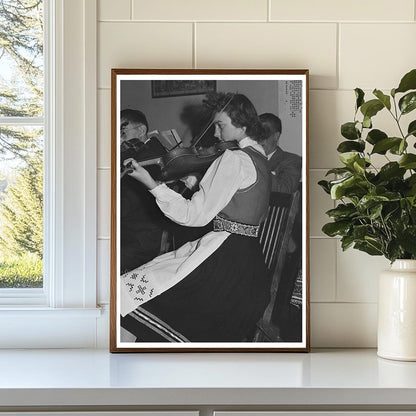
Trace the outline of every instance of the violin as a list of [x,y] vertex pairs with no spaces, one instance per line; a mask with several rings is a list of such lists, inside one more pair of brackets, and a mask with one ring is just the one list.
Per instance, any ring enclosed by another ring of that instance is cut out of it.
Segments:
[[[221,142],[211,147],[198,149],[194,146],[183,148],[177,147],[168,152],[163,156],[146,160],[135,160],[143,167],[154,165],[159,166],[160,172],[154,179],[165,182],[170,181],[177,180],[192,173],[199,172],[204,173],[215,160],[226,150],[239,150],[238,141],[230,141],[228,142]],[[133,171],[131,163],[128,163],[121,172],[121,177]]]
[[120,144],[120,149],[121,153],[131,150],[137,152],[143,144],[143,142],[137,138],[132,138],[134,139],[126,140]]
[[[160,173],[153,175],[154,179],[165,182],[180,179],[192,173],[199,172],[204,173],[212,163],[216,159],[227,150],[235,150],[239,149],[237,141],[220,142],[213,146],[206,148],[196,148],[198,143],[214,122],[214,116],[197,137],[194,142],[193,146],[186,148],[179,147],[179,144],[162,156],[145,160],[140,160],[134,159],[143,167],[154,165],[159,166]],[[131,162],[122,167],[121,177],[133,171]],[[233,98],[232,95],[219,112],[224,111]]]

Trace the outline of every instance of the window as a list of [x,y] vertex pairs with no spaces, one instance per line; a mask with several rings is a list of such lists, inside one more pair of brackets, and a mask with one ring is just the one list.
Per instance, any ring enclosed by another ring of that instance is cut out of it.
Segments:
[[[16,116],[4,113],[0,114],[1,128],[9,126],[16,131],[27,129],[35,139],[36,145],[43,149],[44,171],[43,203],[44,221],[43,274],[45,278],[41,288],[4,288],[0,290],[0,333],[8,335],[0,337],[0,347],[94,347],[97,341],[97,318],[100,314],[96,306],[96,105],[96,0],[42,0],[45,47],[42,55],[45,86],[43,96],[46,111]],[[34,0],[0,0],[0,8],[7,3],[22,5],[35,2]],[[29,112],[29,101],[20,106]]]
[[17,2],[12,0],[0,0],[0,28],[2,40],[0,55],[0,176],[1,180],[0,197],[0,288],[43,288],[43,159],[44,137],[44,40],[43,0],[25,0]]

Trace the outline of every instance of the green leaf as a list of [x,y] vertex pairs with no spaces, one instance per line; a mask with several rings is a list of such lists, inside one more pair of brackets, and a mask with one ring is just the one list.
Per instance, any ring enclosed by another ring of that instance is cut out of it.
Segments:
[[416,155],[414,154],[409,153],[404,155],[398,160],[399,166],[406,169],[416,169]]
[[326,214],[330,217],[336,220],[342,219],[345,218],[352,216],[357,212],[355,207],[354,204],[348,203],[350,204],[340,204],[335,208],[327,211]]
[[398,155],[402,155],[405,150],[407,149],[408,145],[407,141],[404,139],[400,139],[400,143],[398,144],[396,144],[389,149],[390,153]]
[[341,240],[341,246],[343,251],[344,251],[352,246],[354,242],[354,238],[352,236],[346,235],[348,236],[343,236]]
[[409,184],[409,185],[413,186],[411,185],[416,185],[416,174],[413,174],[407,178],[407,180]]
[[372,207],[383,201],[387,201],[390,200],[386,197],[381,195],[364,195],[361,199],[357,205],[357,209],[358,209],[363,212]]
[[400,167],[399,163],[395,162],[389,162],[382,167],[379,172],[379,176],[381,180],[385,181],[389,181],[390,180],[394,177],[403,178],[404,175],[406,171],[405,169]]
[[366,115],[363,120],[362,124],[364,128],[372,128],[372,124],[371,117],[370,117]]
[[390,98],[389,96],[384,94],[381,90],[374,89],[373,94],[381,101],[385,108],[386,107],[389,111],[391,108],[391,103]]
[[352,165],[354,161],[358,157],[359,157],[358,153],[354,152],[345,152],[347,153],[340,154],[339,157],[340,161],[347,166]]
[[354,171],[358,173],[362,174],[365,172],[366,164],[366,160],[361,158],[354,161],[353,166]]
[[326,176],[331,175],[329,174],[343,175],[347,173],[351,172],[351,169],[350,169],[346,167],[341,167],[343,168],[335,168],[331,169],[326,172]]
[[375,144],[373,149],[371,153],[374,154],[385,154],[387,150],[391,149],[394,146],[400,146],[402,139],[394,137],[389,137],[379,141]]
[[365,118],[370,118],[376,115],[379,111],[383,109],[384,107],[383,103],[381,102],[377,99],[373,99],[373,100],[368,101],[363,104],[360,109]]
[[388,136],[386,133],[382,131],[377,129],[370,130],[367,136],[366,141],[373,145],[374,145],[381,140],[387,138]]
[[353,151],[362,152],[365,150],[365,142],[361,140],[357,140],[359,141],[347,141],[341,142],[337,148],[337,151],[341,153],[349,152]]
[[358,176],[353,176],[341,180],[336,183],[333,182],[331,189],[331,198],[335,200],[341,199],[344,196],[346,196],[352,200],[354,196],[361,197],[368,192],[368,188],[369,184],[363,180]]
[[355,226],[352,231],[352,234],[356,241],[359,240],[360,240],[364,241],[366,236],[373,233],[373,230],[371,226],[369,225],[357,225],[359,226]]
[[400,82],[399,87],[395,90],[396,94],[398,92],[402,92],[402,93],[412,89],[416,89],[416,69],[412,69],[411,71],[404,75]]
[[326,193],[330,194],[330,185],[329,181],[323,180],[322,180],[318,182],[318,185],[322,187],[322,188]]
[[415,120],[411,122],[408,127],[408,135],[412,135],[416,137],[416,120]]
[[399,235],[398,240],[399,244],[403,247],[404,250],[412,254],[416,254],[416,226],[412,226],[407,228]]
[[403,96],[399,101],[399,107],[402,114],[406,114],[412,111],[416,108],[416,92],[411,92]]
[[394,239],[390,241],[389,242],[387,246],[387,253],[386,257],[391,261],[395,261],[398,258],[402,258],[403,254],[403,252],[397,240],[398,239]]
[[382,212],[383,206],[384,205],[380,203],[370,208],[370,216],[369,214],[370,219],[374,220],[380,217]]
[[339,199],[344,195],[345,189],[346,189],[351,186],[355,186],[354,185],[357,181],[357,179],[353,176],[352,176],[348,178],[344,178],[335,184],[334,182],[330,192],[332,200],[333,199]]
[[350,140],[355,140],[361,137],[361,133],[360,132],[357,128],[356,126],[357,122],[348,122],[341,125],[341,135],[347,139]]
[[370,242],[356,242],[354,246],[354,248],[367,253],[367,254],[375,256],[383,254],[381,250],[381,246],[379,243],[376,247],[372,243],[377,242],[373,240],[370,244]]
[[364,96],[365,94],[363,90],[359,88],[355,88],[356,102],[356,111],[359,109],[364,102]]
[[322,228],[322,231],[327,235],[331,237],[336,237],[334,236],[339,235],[341,236],[346,235],[352,224],[348,221],[335,221],[337,222],[329,223],[325,224]]

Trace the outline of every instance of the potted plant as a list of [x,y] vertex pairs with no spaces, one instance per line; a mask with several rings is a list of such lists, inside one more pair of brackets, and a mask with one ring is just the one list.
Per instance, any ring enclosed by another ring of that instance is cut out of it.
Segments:
[[[416,120],[411,120],[410,113],[416,109],[416,68],[403,76],[398,87],[391,90],[389,95],[378,89],[374,89],[372,98],[366,101],[364,91],[359,88],[355,89],[356,98],[354,119],[341,125],[341,134],[345,140],[340,143],[337,149],[342,166],[329,170],[326,175],[335,174],[334,180],[323,180],[318,183],[337,202],[337,207],[326,212],[333,221],[324,225],[322,231],[330,237],[340,236],[342,250],[352,247],[372,255],[381,255],[391,261],[391,269],[382,273],[380,277],[379,295],[378,353],[381,357],[403,360],[416,360],[416,156],[415,152]],[[385,132],[373,126],[373,117],[381,111],[388,112],[395,122],[395,132]],[[385,164],[375,163],[375,158],[385,158]]]

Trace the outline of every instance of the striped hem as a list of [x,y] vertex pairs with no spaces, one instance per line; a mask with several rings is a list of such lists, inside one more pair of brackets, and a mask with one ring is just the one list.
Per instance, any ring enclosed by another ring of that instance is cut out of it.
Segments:
[[139,322],[145,325],[159,335],[167,340],[171,342],[181,343],[190,342],[188,339],[179,332],[175,330],[165,322],[159,318],[139,306],[137,309],[130,313],[130,316]]

